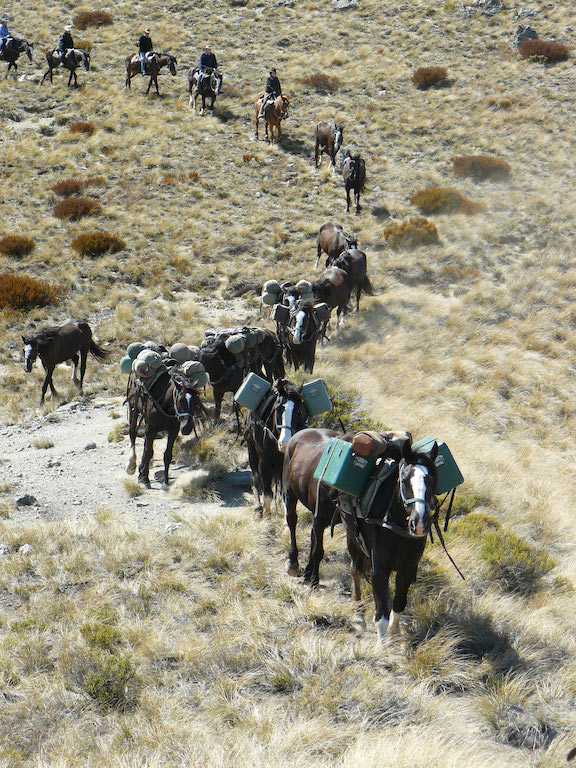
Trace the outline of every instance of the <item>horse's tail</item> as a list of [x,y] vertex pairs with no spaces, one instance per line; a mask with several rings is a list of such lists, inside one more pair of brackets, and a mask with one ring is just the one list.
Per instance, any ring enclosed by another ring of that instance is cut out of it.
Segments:
[[102,347],[95,343],[93,339],[90,342],[89,350],[92,355],[99,360],[102,361],[109,357],[110,352]]
[[362,284],[362,289],[365,294],[369,296],[374,296],[374,289],[368,276],[366,275]]

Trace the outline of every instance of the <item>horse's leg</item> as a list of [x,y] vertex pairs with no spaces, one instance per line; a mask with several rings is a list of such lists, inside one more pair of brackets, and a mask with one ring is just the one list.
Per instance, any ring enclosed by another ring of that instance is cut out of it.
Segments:
[[69,80],[68,81],[67,86],[69,87],[71,83],[73,74],[74,74],[74,70],[70,70]]
[[54,370],[54,366],[45,368],[46,372],[44,381],[42,386],[40,402],[41,406],[44,401],[48,386],[50,386],[52,394],[55,395],[57,394],[54,388],[52,381],[52,374]]
[[362,598],[361,589],[362,565],[364,557],[357,545],[352,536],[347,535],[348,549],[351,557],[350,568],[352,583],[352,599],[357,605],[356,622],[360,629],[365,627],[364,613],[360,604]]
[[149,468],[150,462],[153,456],[153,444],[157,433],[147,423],[145,433],[144,447],[141,462],[139,468],[138,481],[148,488],[150,488],[149,473]]
[[146,95],[148,95],[150,89],[153,81],[153,76],[150,76],[150,78],[148,86],[146,91]]
[[199,95],[197,89],[194,94],[193,103],[193,110],[196,114],[197,110],[197,104],[196,104],[198,96]]
[[346,211],[348,214],[350,207],[350,191],[348,187],[346,187],[346,194],[347,204]]
[[391,605],[390,604],[390,595],[389,580],[391,571],[388,560],[385,553],[376,553],[373,541],[371,549],[372,577],[372,587],[375,605],[375,617],[374,619],[378,635],[378,641],[383,642],[388,631]]
[[319,142],[318,137],[316,137],[315,144],[314,156],[315,162],[315,168],[318,168],[321,163],[322,159],[322,156],[320,152],[319,154]]
[[400,619],[402,614],[406,607],[407,601],[407,597],[410,585],[416,580],[417,570],[417,566],[407,567],[398,570],[396,574],[395,585],[395,592],[390,615],[390,622],[387,633],[391,636],[400,634]]
[[179,432],[180,426],[178,423],[175,428],[171,428],[168,432],[166,449],[164,455],[164,489],[168,489],[169,477],[169,467],[172,460],[173,450],[174,444]]
[[128,407],[129,411],[129,428],[130,452],[126,468],[126,473],[130,475],[134,474],[135,472],[137,460],[136,459],[136,449],[135,447],[137,434],[138,420],[139,414],[137,408],[129,403]]
[[297,502],[297,498],[289,488],[285,493],[284,500],[286,519],[290,534],[290,544],[289,557],[288,574],[292,576],[298,576],[300,571],[298,557],[298,550],[296,538],[297,512],[296,513]]
[[255,122],[256,129],[255,132],[256,139],[260,138],[259,137],[259,122],[258,113],[257,111]]
[[[51,68],[50,70],[50,67],[44,75],[40,83],[41,86],[48,75],[49,77],[49,73],[51,75]],[[51,76],[50,77],[51,82],[52,80]]]
[[312,588],[319,584],[319,567],[324,555],[324,549],[323,542],[325,529],[330,524],[332,510],[331,505],[325,501],[324,504],[319,506],[314,516],[311,532],[311,542],[308,562],[304,571],[304,580],[309,583]]
[[250,440],[247,440],[248,458],[251,471],[252,490],[253,490],[255,501],[255,506],[254,508],[255,516],[259,517],[263,517],[262,489],[259,471],[260,462],[256,448]]
[[83,383],[86,369],[88,353],[88,349],[82,349],[80,353],[80,394],[83,390]]
[[355,198],[356,208],[356,215],[358,215],[361,209],[360,202],[360,192],[356,190],[355,190],[354,194]]
[[278,132],[277,141],[280,142],[282,136],[281,121],[279,121],[278,124]]
[[159,96],[159,92],[157,76],[156,74],[154,77],[154,82],[156,90],[157,95]]
[[79,382],[77,377],[77,373],[79,361],[79,355],[77,354],[70,358],[73,364],[72,381],[77,389],[79,386]]

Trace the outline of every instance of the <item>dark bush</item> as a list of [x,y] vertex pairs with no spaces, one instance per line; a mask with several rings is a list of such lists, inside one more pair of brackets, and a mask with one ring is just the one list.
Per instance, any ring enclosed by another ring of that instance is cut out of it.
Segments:
[[390,247],[394,249],[401,249],[399,248],[412,249],[424,245],[438,244],[439,240],[436,225],[432,222],[422,217],[413,217],[408,221],[398,224],[394,224],[384,230],[385,239]]
[[54,209],[54,215],[58,218],[76,221],[85,216],[97,214],[101,212],[102,208],[99,202],[91,198],[80,198],[68,197],[56,205]]
[[79,29],[84,30],[91,26],[102,25],[109,25],[113,23],[113,18],[111,14],[105,11],[85,11],[77,14],[73,19],[74,25]]
[[79,179],[68,179],[56,183],[51,189],[58,195],[64,197],[68,197],[81,191],[84,186],[84,182]]
[[421,213],[428,215],[432,214],[461,212],[471,214],[477,213],[486,209],[486,205],[472,201],[456,189],[450,188],[432,187],[416,193],[410,198],[410,202],[418,207]]
[[565,61],[569,56],[569,50],[565,44],[554,41],[535,39],[536,40],[529,39],[519,42],[518,49],[523,59],[534,58],[541,59],[550,62]]
[[57,303],[58,289],[46,282],[27,275],[17,275],[3,272],[0,276],[0,309],[10,308],[15,309],[25,309]]
[[423,67],[417,69],[412,76],[413,83],[419,88],[423,90],[427,89],[437,84],[446,79],[447,75],[447,69],[442,67]]
[[84,234],[79,236],[72,241],[71,246],[76,252],[83,256],[90,256],[92,257],[101,255],[107,252],[115,253],[124,249],[126,245],[122,239],[105,232],[93,232],[95,233]]
[[70,131],[74,133],[85,133],[89,135],[93,134],[95,130],[95,127],[93,123],[85,121],[78,121],[70,124]]
[[0,239],[0,252],[6,255],[16,257],[20,257],[31,253],[35,246],[35,242],[31,238],[14,235],[8,235]]
[[453,165],[452,171],[455,176],[460,177],[471,177],[477,180],[483,180],[487,179],[500,180],[506,179],[510,176],[511,168],[509,164],[505,161],[495,157],[487,155],[465,155],[451,158]]
[[341,82],[339,78],[335,76],[328,75],[324,73],[313,73],[313,74],[300,78],[299,77],[299,82],[312,87],[319,91],[334,91],[340,86]]

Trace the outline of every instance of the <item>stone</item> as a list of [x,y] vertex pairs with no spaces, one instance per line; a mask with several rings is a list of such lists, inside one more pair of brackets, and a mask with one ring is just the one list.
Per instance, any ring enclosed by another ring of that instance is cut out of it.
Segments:
[[359,4],[357,0],[333,0],[333,6],[335,10],[345,10],[357,8]]
[[519,25],[516,31],[515,38],[515,44],[517,48],[518,44],[524,40],[533,39],[538,39],[538,34],[533,28],[529,26]]
[[29,544],[24,544],[19,547],[18,552],[20,554],[24,555],[28,555],[32,553],[32,546]]
[[529,17],[534,16],[538,13],[537,12],[532,10],[521,8],[516,14],[516,18],[520,19]]
[[84,449],[85,451],[97,449],[97,446],[95,442],[91,442],[87,444]]
[[5,556],[10,554],[10,549],[8,545],[4,543],[0,543],[0,556]]
[[35,504],[37,500],[34,496],[29,494],[25,494],[15,500],[18,506],[31,506]]

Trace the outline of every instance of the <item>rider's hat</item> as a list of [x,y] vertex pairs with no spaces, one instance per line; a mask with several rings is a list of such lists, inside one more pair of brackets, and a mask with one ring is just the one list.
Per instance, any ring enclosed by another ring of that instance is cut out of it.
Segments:
[[144,34],[149,35],[151,31],[150,29],[145,29],[144,32]]
[[73,27],[71,26],[73,25],[68,25],[64,28],[66,32],[71,32]]
[[276,68],[271,68],[270,70],[270,74],[276,74]]

